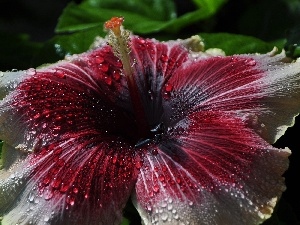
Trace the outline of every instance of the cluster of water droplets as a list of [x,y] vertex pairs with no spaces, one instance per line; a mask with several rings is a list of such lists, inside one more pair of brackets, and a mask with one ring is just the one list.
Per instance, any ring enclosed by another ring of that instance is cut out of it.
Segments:
[[151,223],[154,224],[165,224],[163,223],[172,224],[189,225],[190,223],[188,215],[186,215],[186,213],[194,208],[194,203],[191,201],[185,202],[181,202],[177,200],[173,200],[172,198],[165,198],[160,202],[155,204],[151,207],[152,206],[147,206],[146,209],[151,216]]

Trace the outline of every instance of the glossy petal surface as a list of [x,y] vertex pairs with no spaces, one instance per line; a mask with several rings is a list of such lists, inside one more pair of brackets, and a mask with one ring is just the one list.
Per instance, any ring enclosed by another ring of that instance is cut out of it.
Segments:
[[[14,181],[22,183],[22,188],[10,191],[11,197],[4,201],[8,204],[0,211],[7,210],[3,220],[3,224],[66,224],[100,224],[118,224],[121,220],[122,216],[121,212],[128,199],[137,176],[137,169],[135,165],[135,157],[139,152],[133,152],[130,141],[119,135],[131,120],[123,111],[119,110],[112,103],[116,96],[112,94],[105,99],[105,95],[111,93],[110,87],[122,89],[122,85],[117,78],[113,83],[107,82],[108,73],[118,70],[120,66],[107,46],[95,51],[71,59],[39,70],[30,70],[24,73],[24,79],[15,87],[15,91],[9,93],[1,103],[1,138],[12,147],[4,152],[11,155],[15,148],[24,155],[21,161],[13,163],[19,159],[15,158],[7,165],[2,172],[1,188],[8,190]],[[128,128],[126,135],[131,135]],[[19,197],[13,193],[20,193]]]
[[[210,110],[228,112],[234,112],[236,116],[240,117],[253,129],[269,142],[273,143],[284,133],[288,126],[294,125],[294,117],[298,114],[300,106],[299,98],[300,88],[299,84],[300,62],[288,63],[284,63],[284,54],[274,56],[268,55],[238,55],[227,57],[211,57],[207,59],[201,59],[195,62],[190,61],[176,71],[169,81],[169,85],[173,87],[171,104],[174,109],[172,116],[175,122],[188,114],[200,110]],[[177,105],[181,107],[173,107]]]
[[285,187],[284,180],[281,176],[288,166],[288,157],[290,153],[288,149],[283,150],[275,149],[253,132],[245,128],[242,120],[232,118],[232,115],[210,112],[199,112],[191,115],[184,121],[180,121],[158,146],[149,146],[149,152],[156,152],[156,154],[147,154],[136,187],[136,204],[145,224],[231,224],[258,224],[270,216],[277,201]]

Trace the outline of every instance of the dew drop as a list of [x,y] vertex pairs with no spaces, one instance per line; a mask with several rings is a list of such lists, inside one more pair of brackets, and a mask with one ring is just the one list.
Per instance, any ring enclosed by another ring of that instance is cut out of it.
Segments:
[[67,196],[67,203],[72,206],[75,204],[75,198],[72,196]]
[[161,214],[161,218],[164,222],[165,221],[168,219],[168,214],[164,212],[164,213]]
[[109,68],[109,65],[106,63],[102,63],[99,65],[99,69],[104,72],[107,72]]
[[105,77],[104,80],[107,85],[112,85],[112,81],[111,77]]
[[78,188],[74,187],[73,189],[73,193],[77,194],[78,192]]
[[167,62],[168,60],[168,56],[166,54],[162,54],[160,58],[162,60],[160,61]]
[[115,154],[112,158],[112,163],[115,164],[116,164],[117,160],[117,156]]
[[38,113],[32,117],[35,119],[38,119],[40,117],[40,113]]
[[173,88],[173,86],[172,85],[167,83],[165,86],[165,91],[167,92],[171,92]]
[[31,68],[27,70],[26,74],[30,76],[32,76],[36,74],[36,70],[33,68]]
[[61,78],[61,79],[66,78],[66,76],[64,72],[60,70],[56,70],[56,72],[54,73],[56,77]]
[[44,222],[48,222],[50,218],[48,217],[50,216],[45,216],[44,218]]
[[165,180],[165,178],[161,173],[158,177],[158,178],[161,182]]
[[174,214],[173,218],[174,216],[174,219],[178,220],[176,219],[180,219],[179,218],[178,214]]
[[167,207],[167,203],[164,201],[162,201],[161,206],[162,207],[164,208]]
[[29,194],[28,198],[29,202],[33,202],[34,200],[34,194],[33,193],[29,193]]
[[60,192],[64,193],[65,192],[69,189],[69,185],[62,183],[60,190]]
[[160,192],[159,191],[159,187],[156,185],[153,186],[153,191],[156,193]]
[[143,161],[141,159],[137,159],[135,163],[135,167],[138,169],[140,169],[143,165]]
[[45,200],[49,200],[53,197],[53,193],[50,189],[46,189],[44,192],[44,196],[43,194]]
[[152,153],[153,155],[157,155],[158,153],[157,149],[152,149]]
[[95,63],[100,64],[104,62],[104,58],[100,56],[96,56],[95,59]]
[[169,211],[172,210],[173,206],[172,204],[168,204],[167,208]]
[[45,185],[49,184],[51,180],[50,176],[46,176],[43,181],[43,182]]
[[61,180],[59,179],[54,179],[51,184],[52,187],[56,189],[59,188],[60,184],[61,184]]
[[113,76],[112,74],[113,78],[117,81],[120,80],[121,76],[121,75],[119,71],[113,71]]
[[123,66],[123,64],[121,60],[118,60],[115,64],[117,67],[122,68]]
[[148,97],[149,95],[150,100],[153,100],[153,93],[150,89],[148,92]]
[[249,59],[251,60],[245,60],[246,65],[251,66],[255,66],[256,65],[256,61],[253,59]]
[[146,41],[143,39],[139,38],[138,40],[139,44],[145,44]]

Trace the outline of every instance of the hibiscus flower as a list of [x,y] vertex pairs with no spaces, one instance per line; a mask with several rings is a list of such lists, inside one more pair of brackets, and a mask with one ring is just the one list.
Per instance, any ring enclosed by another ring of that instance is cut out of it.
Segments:
[[161,42],[132,35],[122,27],[123,18],[113,18],[104,25],[109,31],[108,37],[97,41],[96,47],[85,53],[71,56],[54,64],[24,71],[1,73],[0,94],[3,99],[0,104],[0,139],[4,141],[2,153],[2,169],[0,173],[0,213],[3,217],[2,225],[48,224],[59,225],[76,224],[103,225],[121,224],[122,212],[127,202],[131,198],[145,224],[220,224],[224,225],[259,224],[270,217],[277,202],[285,188],[283,174],[288,166],[289,149],[277,149],[271,145],[292,125],[300,107],[300,62],[287,62],[284,52],[277,55],[273,52],[262,55],[257,54],[226,56],[202,52],[203,45],[200,38],[196,36],[186,40]]

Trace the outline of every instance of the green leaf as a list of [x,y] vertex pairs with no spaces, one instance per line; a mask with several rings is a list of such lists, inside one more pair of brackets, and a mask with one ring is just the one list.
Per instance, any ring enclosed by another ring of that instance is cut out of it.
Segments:
[[[211,48],[219,48],[225,51],[226,55],[240,54],[251,53],[265,53],[269,52],[273,49],[274,45],[253,37],[235,34],[223,33],[207,34],[209,33],[201,33],[200,36],[204,39],[205,47],[206,49]],[[281,50],[282,46],[276,46]]]
[[105,36],[106,34],[103,29],[103,24],[113,16],[121,16],[125,17],[124,26],[135,33],[144,35],[151,34],[152,38],[156,36],[152,33],[159,34],[158,32],[164,31],[166,33],[176,33],[182,28],[197,21],[205,19],[212,15],[221,7],[225,0],[203,1],[197,0],[196,2],[200,9],[185,14],[178,18],[176,16],[175,4],[170,0],[147,0],[143,1],[135,0],[86,0],[80,4],[70,3],[65,9],[59,20],[56,30],[57,34],[65,34],[59,36],[54,39],[55,45],[68,54],[80,53],[87,50],[92,43],[96,36]]
[[202,18],[207,18],[213,15],[220,9],[223,4],[227,2],[227,0],[193,0],[194,3],[198,6],[201,11],[200,12],[202,16]]
[[58,32],[73,32],[98,26],[102,28],[105,21],[109,20],[112,16],[121,16],[125,17],[125,24],[127,28],[139,33],[148,33],[161,28],[165,26],[164,23],[175,18],[176,18],[175,5],[174,7],[173,1],[167,0],[155,0],[157,1],[149,0],[144,1],[134,0],[130,1],[118,0],[87,0],[78,5],[71,3],[65,9],[59,20],[56,30]]
[[184,14],[180,17],[177,17],[174,3],[170,0],[147,0],[143,1],[135,0],[87,0],[78,5],[74,3],[69,4],[65,9],[59,20],[59,22],[56,28],[56,32],[60,33],[65,32],[73,32],[96,27],[102,28],[104,22],[115,16],[123,16],[125,19],[125,24],[126,28],[138,34],[146,34],[163,31],[175,33],[185,26],[207,18],[215,14],[220,7],[224,4],[225,0],[205,1],[196,0],[196,2],[199,7],[198,10]]

